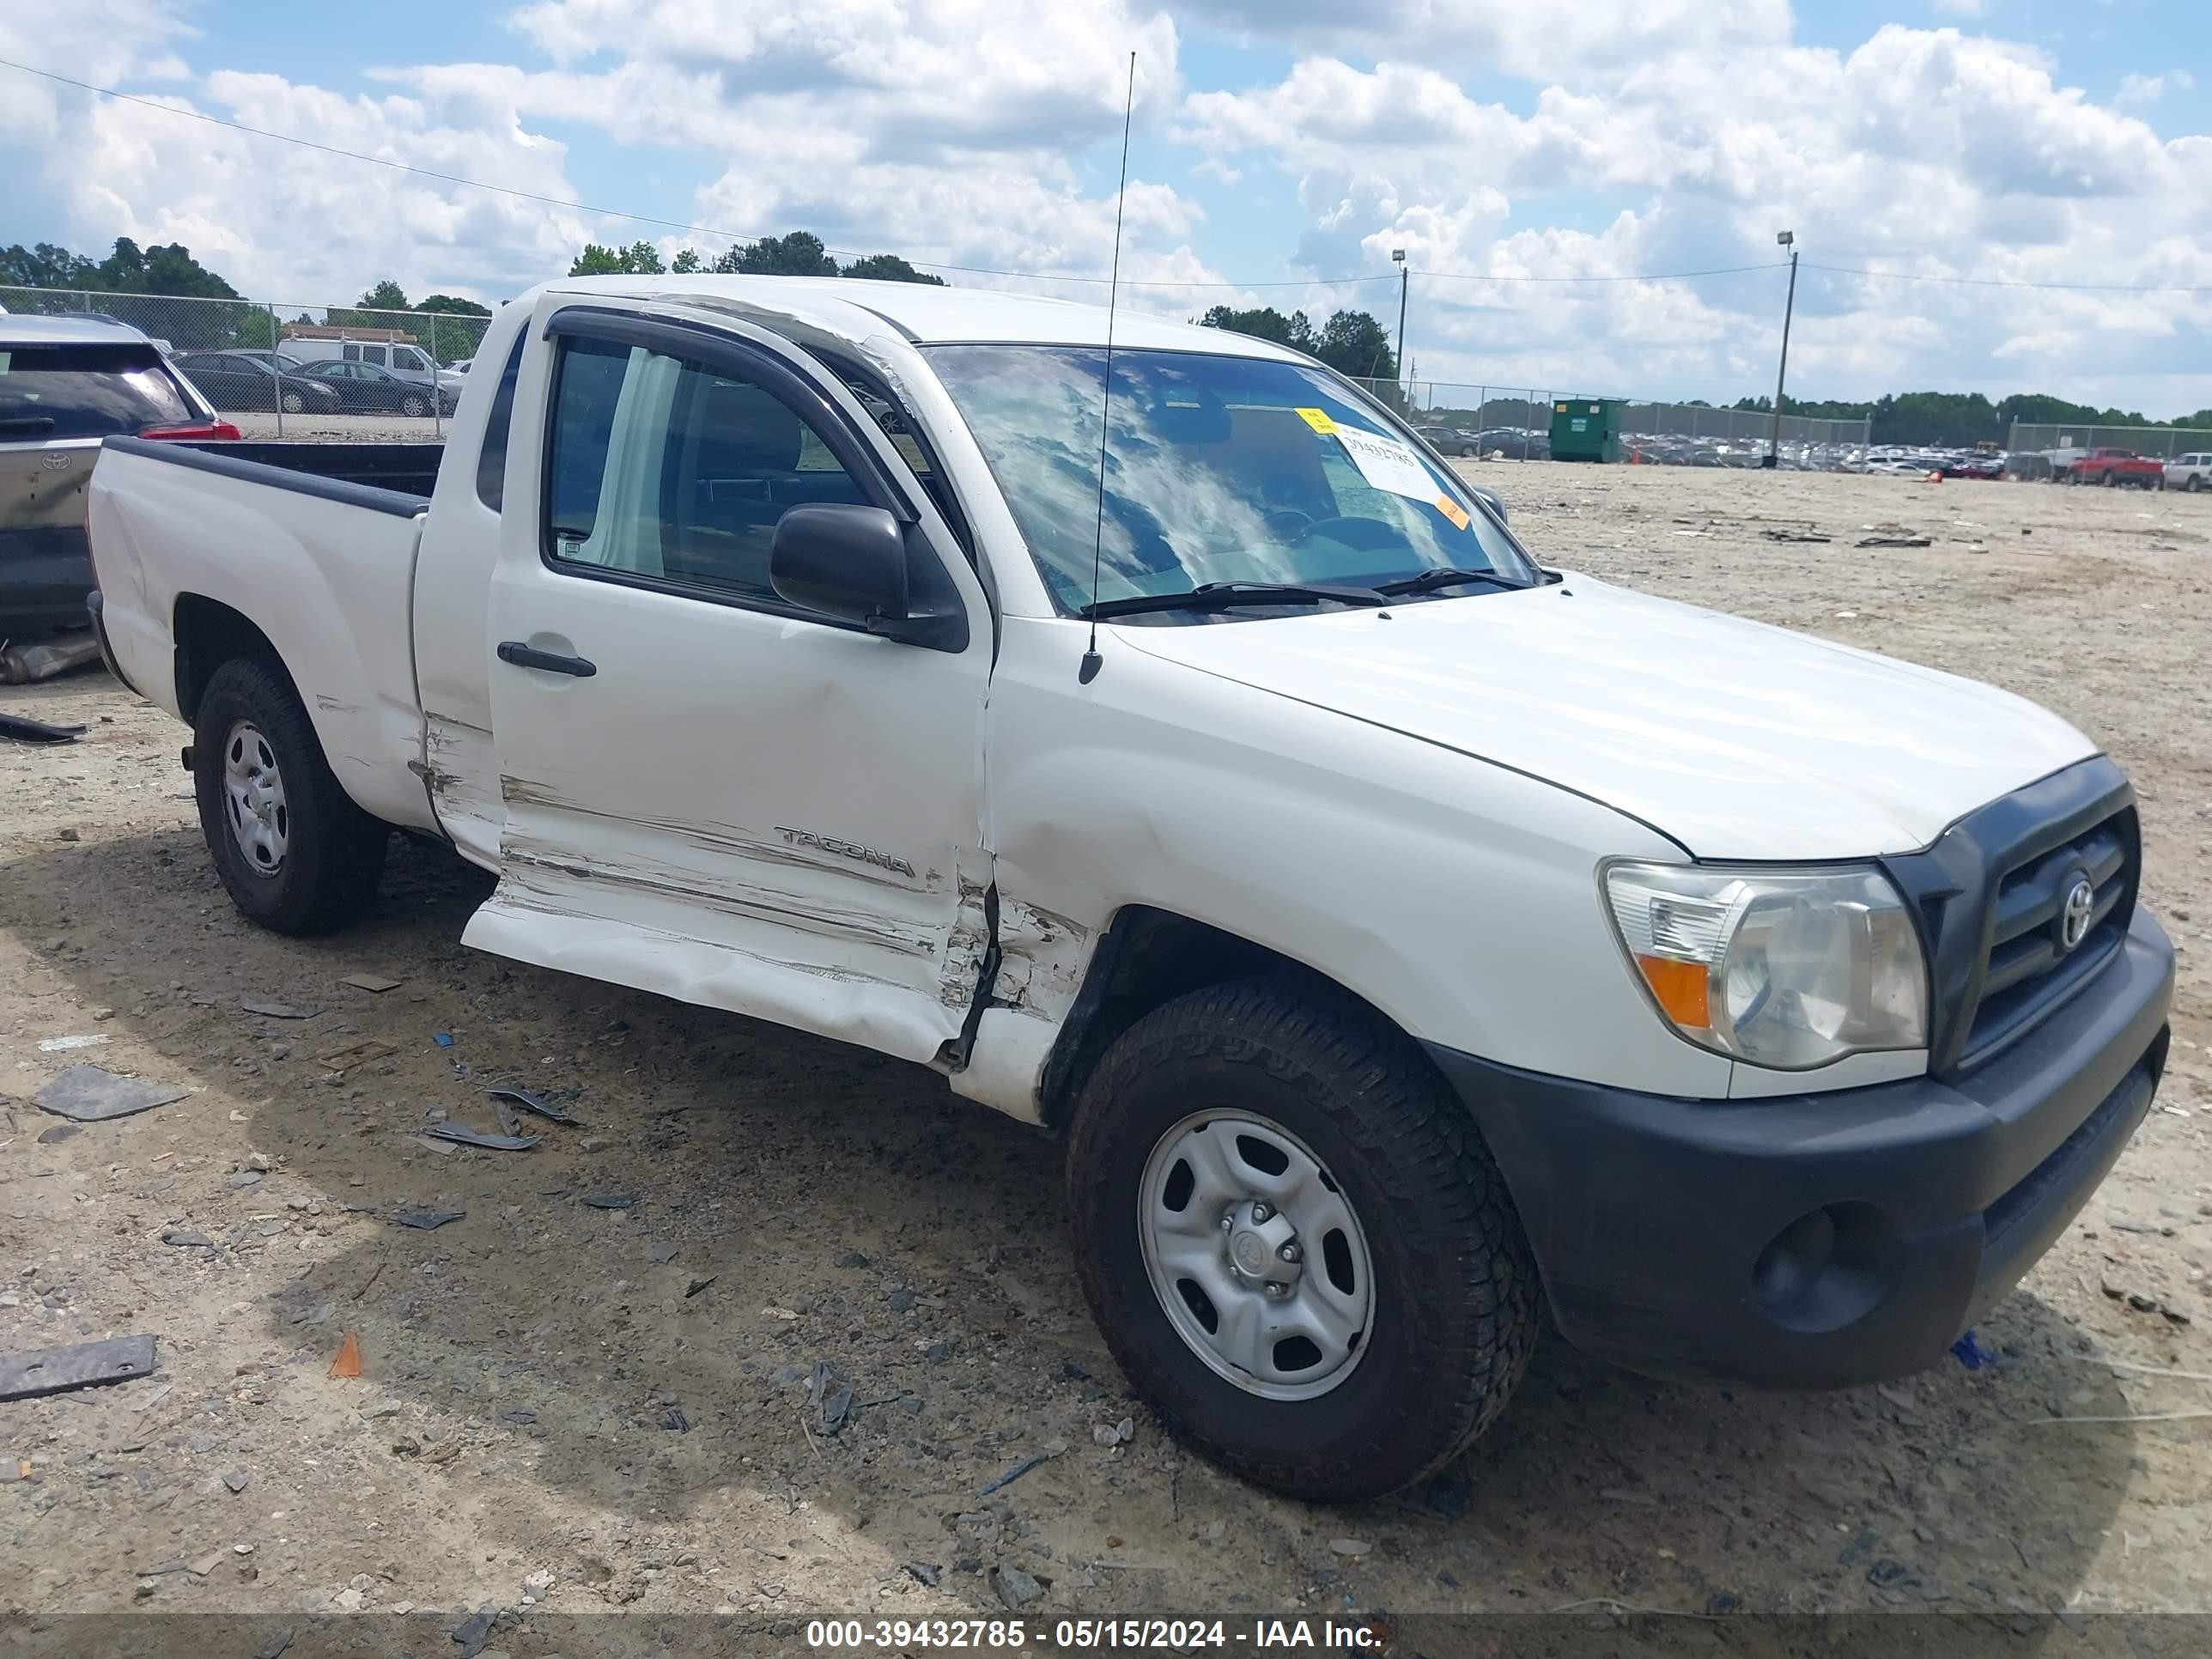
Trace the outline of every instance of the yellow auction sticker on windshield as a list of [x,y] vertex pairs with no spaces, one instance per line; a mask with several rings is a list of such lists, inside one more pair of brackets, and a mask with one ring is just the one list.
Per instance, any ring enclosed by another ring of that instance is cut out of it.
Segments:
[[1441,492],[1436,498],[1433,504],[1455,527],[1462,531],[1468,529],[1471,524],[1471,516],[1457,503]]
[[1319,408],[1300,407],[1294,410],[1316,433],[1323,435],[1333,435],[1338,431],[1336,425],[1326,411]]

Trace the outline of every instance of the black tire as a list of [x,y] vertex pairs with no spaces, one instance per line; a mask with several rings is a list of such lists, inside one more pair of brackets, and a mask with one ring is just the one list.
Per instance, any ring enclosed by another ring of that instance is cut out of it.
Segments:
[[[1520,1380],[1537,1332],[1540,1286],[1519,1221],[1499,1174],[1470,1120],[1417,1048],[1370,1011],[1343,997],[1270,981],[1243,981],[1194,991],[1146,1015],[1107,1048],[1084,1087],[1071,1123],[1066,1170],[1081,1279],[1095,1317],[1124,1373],[1170,1428],[1202,1454],[1253,1482],[1315,1502],[1354,1502],[1392,1492],[1431,1474],[1463,1452],[1501,1410]],[[1157,1143],[1195,1109],[1216,1104],[1272,1121],[1310,1148],[1358,1218],[1372,1266],[1372,1324],[1345,1380],[1317,1397],[1286,1401],[1251,1392],[1218,1373],[1178,1334],[1148,1274],[1138,1220],[1143,1172]]]
[[2117,476],[2113,471],[2107,470],[2102,475],[2100,481],[2102,487],[2108,488],[2115,487],[2118,482]]
[[2202,475],[2191,474],[2185,482],[2184,489],[2189,493],[2197,493],[2203,488]]
[[402,398],[399,411],[407,417],[419,418],[428,414],[428,405],[426,400],[419,395],[410,394]]
[[305,404],[303,395],[295,391],[287,391],[282,394],[280,401],[283,412],[298,415],[304,411]]
[[[328,932],[354,919],[374,897],[388,842],[389,827],[365,812],[345,793],[329,768],[316,733],[295,690],[279,666],[264,659],[240,658],[224,663],[211,677],[196,714],[193,750],[195,789],[204,838],[224,887],[241,913],[264,927],[290,936]],[[283,784],[285,843],[281,861],[266,872],[252,860],[230,828],[226,749],[241,722],[256,729],[272,754]]]

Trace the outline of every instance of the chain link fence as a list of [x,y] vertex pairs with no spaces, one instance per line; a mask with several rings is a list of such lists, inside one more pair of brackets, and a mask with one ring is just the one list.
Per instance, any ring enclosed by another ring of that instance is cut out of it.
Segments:
[[1405,414],[1446,454],[1503,459],[1549,459],[1553,416],[1559,404],[1611,404],[1620,463],[1758,468],[1774,445],[1778,466],[1786,470],[1852,471],[1864,465],[1871,419],[1835,420],[1784,415],[1777,444],[1771,414],[1638,398],[1593,398],[1590,394],[1448,383],[1362,381],[1376,398]]
[[0,285],[0,306],[14,313],[102,317],[127,325],[148,335],[216,410],[249,437],[344,441],[439,439],[458,401],[465,372],[491,319],[471,314],[27,288]]
[[2075,453],[2113,447],[2164,462],[2182,454],[2212,452],[2212,428],[2158,428],[2124,425],[2076,425],[2014,422],[2007,448],[2014,458],[2034,455],[2063,461],[2071,459]]

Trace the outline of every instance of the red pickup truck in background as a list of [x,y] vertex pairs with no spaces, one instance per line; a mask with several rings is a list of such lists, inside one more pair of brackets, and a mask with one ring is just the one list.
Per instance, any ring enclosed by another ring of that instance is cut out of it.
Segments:
[[2148,489],[2161,487],[2164,469],[2160,462],[2118,447],[2099,447],[2086,452],[2062,465],[2054,467],[2053,479],[2072,484],[2091,484],[2113,488],[2124,483]]

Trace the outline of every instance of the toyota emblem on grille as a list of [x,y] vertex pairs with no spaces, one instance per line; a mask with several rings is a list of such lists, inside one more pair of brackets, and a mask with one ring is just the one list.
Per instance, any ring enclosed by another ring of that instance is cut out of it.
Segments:
[[70,458],[66,452],[51,452],[42,456],[40,463],[45,470],[57,471],[67,470],[70,465]]
[[2094,890],[2087,878],[2077,876],[2067,892],[2059,915],[2057,934],[2061,953],[2070,953],[2081,945],[2089,928],[2094,904]]

